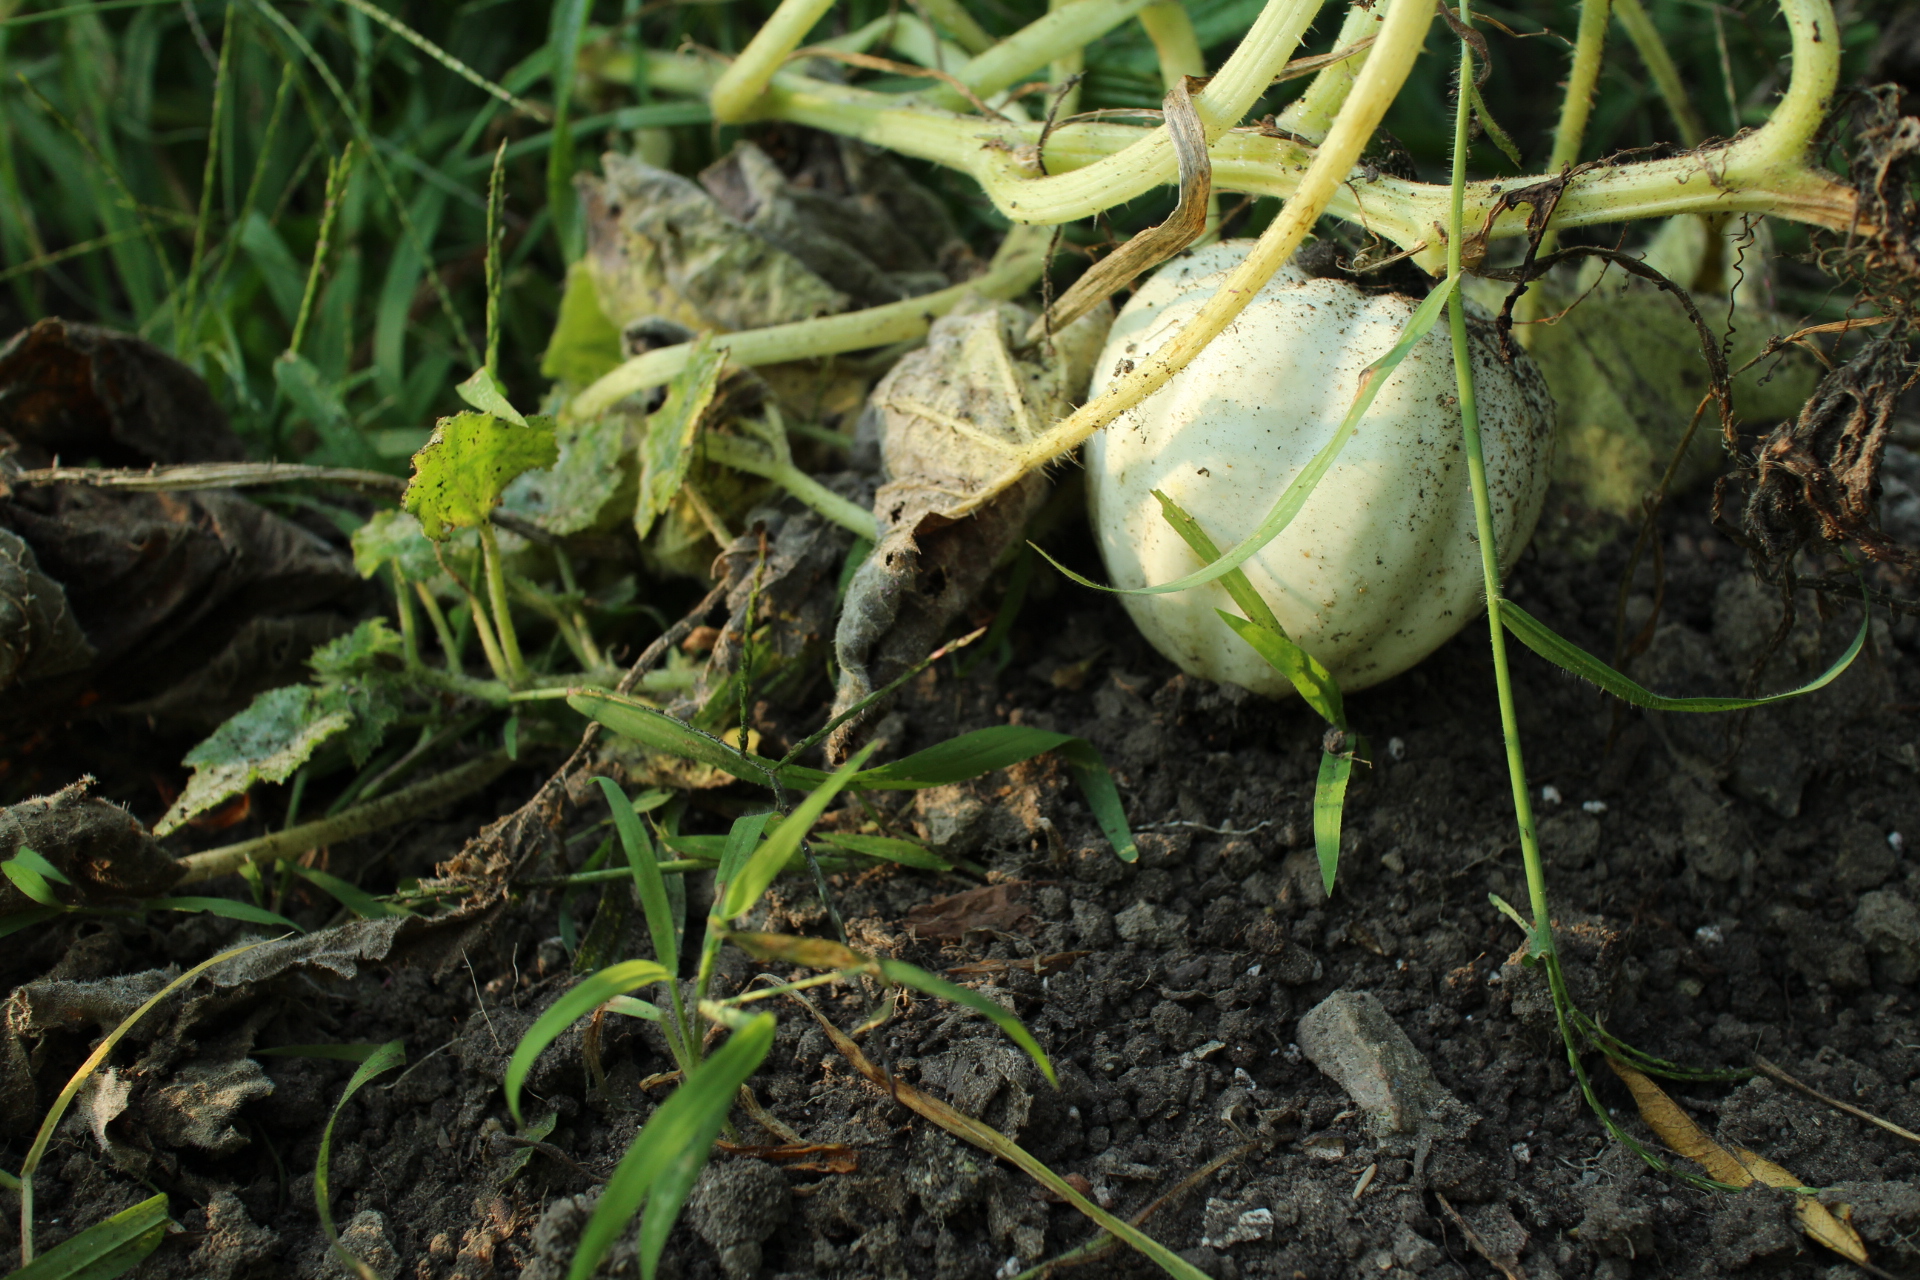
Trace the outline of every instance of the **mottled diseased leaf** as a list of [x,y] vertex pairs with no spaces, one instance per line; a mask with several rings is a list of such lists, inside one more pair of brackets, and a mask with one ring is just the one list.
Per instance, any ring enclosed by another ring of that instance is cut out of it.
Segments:
[[491,414],[516,426],[525,427],[529,422],[510,402],[503,384],[491,369],[482,366],[463,383],[456,385],[456,391],[466,403],[483,413]]
[[[355,567],[363,577],[371,578],[389,563],[396,564],[410,582],[428,582],[440,577],[443,571],[435,552],[435,544],[426,537],[417,518],[408,511],[388,509],[376,512],[351,535]],[[466,554],[478,554],[477,538],[468,532],[456,535],[440,548],[440,555],[451,557],[451,548],[460,547]]]
[[694,457],[693,442],[705,412],[712,403],[725,362],[725,352],[714,346],[709,335],[703,335],[694,345],[685,368],[670,382],[665,402],[649,416],[641,446],[641,471],[638,502],[634,518],[636,534],[644,539],[680,489]]
[[577,180],[588,227],[588,257],[601,309],[616,326],[658,317],[694,330],[714,327],[735,330],[803,320],[844,311],[850,300],[796,258],[732,218],[708,193],[687,178],[611,152],[603,158],[604,181],[583,176]]
[[195,770],[185,789],[154,828],[157,834],[165,835],[194,816],[261,782],[283,782],[325,742],[353,727],[353,713],[326,698],[321,690],[306,686],[289,686],[259,694],[248,708],[223,725],[183,758]]
[[309,664],[317,677],[324,681],[341,680],[373,674],[387,675],[389,668],[382,665],[382,659],[399,659],[403,648],[402,639],[382,617],[363,620],[352,632],[317,648],[309,659]]
[[590,264],[584,258],[569,266],[555,327],[541,362],[540,373],[549,378],[574,387],[584,387],[619,365],[624,357],[619,331],[602,309]]
[[551,467],[558,455],[552,420],[535,416],[525,428],[485,413],[464,413],[440,420],[428,444],[414,458],[414,472],[402,500],[403,507],[418,517],[424,534],[437,541],[446,539],[454,528],[475,528],[488,519],[508,484],[526,471]]
[[636,499],[636,440],[645,423],[644,415],[618,407],[597,418],[558,425],[558,458],[545,480],[546,511],[539,517],[542,526],[561,535],[612,528],[633,510]]

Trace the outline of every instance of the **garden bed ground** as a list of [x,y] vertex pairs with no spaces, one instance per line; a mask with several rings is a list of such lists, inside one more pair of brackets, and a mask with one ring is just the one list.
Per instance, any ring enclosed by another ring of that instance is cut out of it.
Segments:
[[[1026,602],[1008,666],[959,678],[945,662],[914,684],[887,730],[900,751],[1008,720],[1085,735],[1112,764],[1144,854],[1135,866],[1117,861],[1062,771],[1043,759],[975,783],[886,802],[941,850],[977,860],[1000,888],[959,922],[981,926],[943,943],[917,938],[910,910],[981,882],[898,870],[837,878],[853,942],[966,978],[1012,1006],[1054,1056],[1059,1091],[979,1017],[919,998],[864,1041],[899,1076],[988,1120],[1129,1216],[1218,1156],[1242,1153],[1147,1219],[1146,1229],[1215,1277],[1490,1276],[1583,1278],[1852,1275],[1853,1269],[1801,1236],[1786,1192],[1707,1193],[1653,1172],[1604,1133],[1573,1083],[1536,975],[1508,961],[1521,939],[1487,894],[1525,904],[1484,631],[1476,624],[1412,672],[1348,702],[1374,764],[1357,772],[1337,893],[1321,895],[1308,822],[1321,730],[1310,712],[1180,676],[1138,639],[1119,606],[1054,581]],[[1682,723],[1627,714],[1523,651],[1515,660],[1523,728],[1542,830],[1576,993],[1626,1041],[1691,1066],[1746,1066],[1760,1053],[1809,1084],[1900,1124],[1920,1129],[1920,1017],[1914,1009],[1920,891],[1920,638],[1912,619],[1876,626],[1870,651],[1829,691],[1774,711]],[[570,981],[552,894],[534,894],[444,969],[363,961],[352,979],[289,975],[241,1000],[214,994],[175,1042],[135,1037],[132,1106],[103,1136],[139,1126],[148,1149],[138,1176],[120,1170],[77,1108],[38,1180],[41,1248],[164,1188],[184,1226],[136,1275],[216,1278],[343,1275],[317,1227],[312,1172],[323,1125],[351,1069],[345,1063],[265,1057],[263,1077],[192,1072],[271,1044],[405,1040],[410,1069],[375,1082],[346,1107],[334,1137],[333,1195],[350,1244],[385,1277],[560,1277],[595,1187],[667,1089],[641,1083],[670,1065],[649,1024],[610,1018],[598,1045],[605,1083],[591,1081],[577,1028],[543,1056],[528,1087],[558,1122],[538,1149],[513,1144],[499,1081],[519,1034]],[[800,1008],[786,1007],[774,1053],[750,1086],[767,1109],[811,1143],[847,1145],[857,1168],[835,1155],[783,1167],[746,1155],[718,1155],[668,1249],[663,1276],[1007,1277],[1091,1237],[1087,1220],[859,1080]],[[1766,1081],[1671,1088],[1704,1127],[1780,1163],[1852,1210],[1877,1264],[1898,1275],[1920,1269],[1920,1148]],[[1664,626],[1637,673],[1670,693],[1735,689],[1779,615],[1695,502],[1666,521]],[[1299,1049],[1298,1019],[1336,991],[1372,992],[1457,1101],[1423,1134],[1375,1137],[1350,1099]],[[193,918],[40,928],[7,941],[0,982],[92,981],[202,960],[237,926]],[[1605,653],[1626,541],[1575,554],[1592,530],[1552,513],[1514,576],[1514,599],[1576,640]],[[331,850],[330,867],[379,888],[448,858],[488,813],[467,811]],[[1843,604],[1793,633],[1763,684],[1786,688],[1846,645],[1859,615]],[[167,1127],[189,1079],[205,1098],[239,1088],[233,1135],[198,1145]],[[88,1028],[48,1035],[34,1052],[35,1118],[94,1036]],[[821,932],[826,921],[802,880],[775,893],[767,926]],[[844,1028],[870,1011],[869,993],[841,987],[818,1002]],[[1599,1095],[1639,1132],[1626,1090],[1589,1056]],[[496,784],[493,810],[515,807],[537,781],[527,768]],[[1110,1252],[1079,1275],[1148,1275],[1150,1263]],[[742,1143],[776,1142],[736,1114]],[[0,1250],[18,1249],[10,1195]]]

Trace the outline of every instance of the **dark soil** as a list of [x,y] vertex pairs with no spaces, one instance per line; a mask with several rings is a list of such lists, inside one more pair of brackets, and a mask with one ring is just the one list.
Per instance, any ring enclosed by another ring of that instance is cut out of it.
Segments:
[[[1509,961],[1522,938],[1487,895],[1526,906],[1484,627],[1477,623],[1413,672],[1348,701],[1373,763],[1355,772],[1337,893],[1322,895],[1309,824],[1321,730],[1310,712],[1180,676],[1139,641],[1122,609],[1044,578],[1020,615],[1011,664],[960,678],[946,662],[918,681],[885,729],[902,752],[990,723],[1020,722],[1087,736],[1113,766],[1143,850],[1135,866],[1116,860],[1062,768],[1044,759],[973,784],[879,801],[900,826],[985,867],[1019,908],[945,946],[915,938],[909,909],[980,882],[883,869],[836,879],[852,941],[935,970],[1006,960],[966,979],[1019,1013],[1059,1066],[1059,1091],[980,1017],[919,997],[864,1042],[901,1077],[987,1120],[1128,1217],[1219,1155],[1243,1153],[1147,1219],[1146,1229],[1210,1275],[1300,1278],[1494,1275],[1479,1247],[1530,1279],[1854,1275],[1798,1231],[1786,1192],[1709,1193],[1653,1171],[1605,1133],[1576,1088],[1537,974]],[[1911,1129],[1920,1128],[1920,914],[1920,768],[1920,628],[1881,616],[1856,667],[1817,697],[1739,718],[1621,715],[1599,695],[1515,647],[1520,715],[1537,796],[1546,856],[1573,984],[1589,1011],[1639,1049],[1696,1067],[1747,1066],[1759,1053],[1814,1087]],[[572,980],[551,894],[533,894],[445,968],[363,962],[353,978],[293,974],[243,994],[216,992],[120,1051],[132,1103],[96,1137],[77,1106],[37,1184],[41,1247],[164,1188],[185,1227],[136,1273],[144,1277],[344,1276],[317,1227],[312,1182],[320,1133],[351,1066],[271,1056],[254,1072],[229,1065],[267,1045],[405,1039],[410,1065],[347,1104],[333,1139],[334,1212],[354,1248],[386,1277],[561,1277],[597,1186],[667,1089],[641,1083],[670,1064],[650,1024],[609,1017],[592,1078],[578,1027],[543,1056],[528,1087],[558,1123],[533,1153],[514,1144],[499,1082],[517,1037]],[[751,1086],[765,1107],[811,1142],[851,1145],[858,1171],[821,1174],[718,1154],[669,1246],[662,1274],[677,1277],[1004,1277],[1090,1239],[1088,1221],[858,1079],[802,1010],[788,1005],[773,1054]],[[1780,1163],[1852,1214],[1880,1268],[1920,1275],[1920,1147],[1763,1080],[1669,1087],[1707,1130]],[[1695,505],[1667,519],[1663,624],[1636,672],[1668,693],[1737,690],[1778,624],[1778,605]],[[1380,1135],[1298,1046],[1300,1016],[1337,991],[1372,992],[1462,1107],[1412,1132]],[[230,923],[191,918],[31,930],[5,942],[0,982],[94,979],[198,962],[234,933]],[[1524,608],[1605,654],[1628,543],[1552,514],[1510,588]],[[377,889],[449,857],[487,813],[335,848],[330,866]],[[38,1097],[7,1099],[5,1167],[17,1169],[32,1125],[97,1033],[85,1026],[22,1042]],[[1781,689],[1812,676],[1855,632],[1859,608],[1836,600],[1823,622],[1804,596],[1800,620],[1759,683]],[[168,1099],[194,1067],[228,1095],[231,1131],[187,1133]],[[761,926],[825,933],[824,913],[803,881],[781,882]],[[833,987],[818,1002],[844,1028],[870,1012],[869,992]],[[1626,1090],[1589,1054],[1599,1096],[1643,1136]],[[1150,1263],[1117,1251],[1079,1269],[1086,1276],[1155,1275]],[[536,777],[517,771],[498,784],[498,812],[524,800]],[[1013,963],[1071,952],[1042,977]],[[0,1250],[17,1250],[12,1209],[0,1218]],[[736,953],[724,966],[733,985],[756,970]],[[773,1142],[738,1114],[744,1142]],[[709,811],[691,829],[725,830]]]

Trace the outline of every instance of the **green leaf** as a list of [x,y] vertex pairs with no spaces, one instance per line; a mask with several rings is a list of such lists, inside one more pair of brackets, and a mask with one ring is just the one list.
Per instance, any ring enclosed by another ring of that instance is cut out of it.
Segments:
[[169,834],[188,819],[261,782],[282,782],[309,759],[322,744],[353,727],[353,715],[308,686],[294,685],[265,692],[186,755],[183,762],[195,770],[182,794],[153,828],[156,835]]
[[1480,88],[1476,84],[1472,89],[1472,105],[1474,113],[1489,140],[1518,168],[1524,170],[1525,166],[1519,150],[1510,136],[1498,123],[1487,108]]
[[[522,1171],[530,1161],[537,1149],[532,1144],[517,1147],[506,1160],[501,1173],[496,1180],[496,1185],[503,1187]],[[559,1115],[557,1110],[549,1110],[525,1126],[519,1136],[532,1142],[538,1142],[547,1138],[556,1127]]]
[[364,1063],[385,1046],[378,1044],[299,1044],[252,1050],[251,1057],[293,1057]]
[[1220,610],[1215,610],[1222,620],[1271,666],[1289,679],[1304,701],[1332,725],[1343,728],[1345,724],[1343,700],[1335,678],[1319,661],[1279,630],[1274,630]]
[[401,501],[404,508],[418,517],[424,534],[437,541],[446,539],[452,529],[477,527],[488,519],[506,487],[524,472],[550,467],[557,458],[557,445],[551,420],[539,416],[528,420],[529,426],[516,426],[490,414],[469,412],[440,419],[427,445],[413,457],[414,471]]
[[1331,896],[1337,872],[1345,798],[1353,762],[1352,752],[1323,751],[1314,795],[1313,818],[1315,844],[1325,892]]
[[679,972],[678,945],[668,895],[655,850],[644,826],[624,792],[608,777],[596,777],[598,783],[612,811],[614,823],[633,875],[635,890],[648,924],[656,959],[669,972]]
[[760,842],[765,829],[777,815],[767,811],[737,817],[732,825],[720,854],[716,874],[716,901],[723,901],[725,895],[721,891],[729,886]]
[[712,403],[726,359],[725,351],[715,346],[710,334],[701,336],[690,349],[685,367],[669,382],[667,396],[658,410],[649,415],[640,451],[642,468],[639,497],[634,519],[636,534],[644,539],[682,486],[694,456],[693,443],[702,417]]
[[588,1280],[645,1200],[646,1211],[637,1241],[642,1280],[653,1279],[668,1234],[709,1155],[740,1086],[758,1068],[772,1045],[775,1027],[773,1014],[758,1014],[709,1058],[686,1075],[682,1084],[652,1114],[610,1178],[581,1237],[569,1271],[569,1280]]
[[0,869],[19,891],[31,900],[45,907],[64,911],[66,906],[39,871],[19,858],[15,856],[0,864]]
[[1827,670],[1808,683],[1790,691],[1753,698],[1731,697],[1669,697],[1655,694],[1556,633],[1511,602],[1502,597],[1499,613],[1506,628],[1529,649],[1570,673],[1588,681],[1628,703],[1655,711],[1698,713],[1734,711],[1773,705],[1817,691],[1840,677],[1863,649],[1870,626],[1870,613],[1864,610],[1861,625],[1851,645]]
[[944,872],[952,869],[952,864],[932,853],[917,843],[905,839],[849,834],[837,832],[824,832],[814,837],[817,842],[872,858],[919,869]]
[[543,376],[582,389],[625,361],[620,332],[602,309],[588,262],[581,260],[569,266],[556,324],[540,365]]
[[290,919],[252,904],[222,897],[182,896],[172,896],[142,901],[139,905],[146,910],[166,910],[198,913],[202,912],[223,918],[268,925],[301,933],[307,932]]
[[737,873],[729,876],[723,907],[718,913],[723,919],[733,919],[751,908],[798,849],[806,834],[832,801],[857,775],[878,744],[870,742],[847,761],[790,814],[784,817],[777,828],[745,861]]
[[413,582],[429,582],[443,573],[435,554],[433,543],[426,537],[417,518],[408,511],[390,509],[376,512],[351,535],[355,568],[365,578],[371,578],[387,563],[396,563],[403,575]]
[[905,962],[880,957],[876,963],[881,974],[889,980],[974,1010],[990,1020],[1031,1057],[1050,1083],[1058,1087],[1057,1076],[1046,1053],[1021,1021],[1001,1005],[980,993],[959,985]]
[[1344,418],[1332,437],[1291,481],[1257,529],[1236,546],[1205,567],[1168,583],[1134,588],[1118,588],[1096,583],[1064,566],[1036,546],[1054,567],[1080,585],[1117,594],[1161,594],[1187,590],[1220,579],[1258,552],[1282,532],[1303,507],[1356,429],[1379,391],[1397,367],[1431,329],[1458,286],[1458,277],[1449,277],[1435,287],[1411,314],[1394,347],[1362,371],[1358,388]]
[[464,402],[484,414],[489,414],[520,427],[528,427],[528,421],[509,401],[504,386],[492,370],[483,366],[464,382],[454,388]]
[[404,1063],[406,1058],[403,1040],[396,1039],[382,1045],[364,1060],[349,1080],[324,1129],[315,1167],[314,1186],[316,1205],[323,1230],[339,1260],[363,1280],[380,1280],[372,1268],[350,1253],[342,1243],[331,1213],[329,1186],[330,1147],[333,1129],[342,1108],[371,1079]]
[[607,1011],[656,1022],[662,1021],[663,1012],[658,1006],[647,1001],[628,996],[616,996],[606,1002]]
[[67,907],[47,907],[43,906],[0,916],[0,938],[4,938],[28,928],[57,918],[67,913]]
[[22,845],[16,850],[13,860],[35,871],[47,880],[56,883],[70,886],[72,882],[68,876],[42,855],[30,847]]
[[126,1273],[155,1251],[166,1234],[168,1219],[168,1196],[159,1193],[100,1222],[65,1241],[9,1275],[8,1280],[108,1280]]
[[291,873],[313,884],[336,899],[355,915],[361,918],[382,918],[400,916],[411,916],[415,913],[405,908],[386,903],[347,881],[324,871],[302,866],[295,862],[288,862],[284,864]]
[[315,648],[307,663],[320,682],[328,683],[369,676],[382,677],[397,675],[390,664],[399,660],[403,652],[403,639],[384,618],[377,616],[360,622],[351,632]]
[[652,983],[672,980],[672,972],[652,960],[628,960],[594,973],[566,992],[540,1015],[518,1043],[507,1067],[503,1083],[509,1109],[517,1124],[523,1122],[520,1106],[520,1094],[525,1078],[542,1052],[574,1022],[608,1000]]

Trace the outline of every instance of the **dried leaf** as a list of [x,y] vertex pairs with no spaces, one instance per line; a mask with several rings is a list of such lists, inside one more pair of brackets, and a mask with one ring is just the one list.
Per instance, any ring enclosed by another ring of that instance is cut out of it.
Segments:
[[915,906],[909,910],[905,924],[919,938],[937,941],[957,941],[973,931],[1029,933],[1033,931],[1031,907],[1020,901],[1025,887],[1019,882],[1004,882],[986,885]]
[[1190,77],[1180,76],[1165,95],[1163,115],[1179,165],[1179,198],[1175,210],[1160,224],[1141,231],[1082,275],[1053,305],[1048,315],[1035,322],[1027,335],[1028,342],[1037,341],[1049,331],[1066,328],[1115,293],[1192,243],[1205,231],[1212,176],[1211,162],[1204,125],[1190,97]]
[[1034,957],[1030,959],[1004,959],[996,958],[962,964],[945,970],[949,976],[966,978],[999,976],[1017,972],[1045,977],[1069,970],[1077,960],[1092,953],[1086,950],[1077,950]]
[[790,1143],[773,1146],[738,1145],[724,1140],[717,1140],[714,1145],[717,1149],[735,1155],[766,1160],[797,1172],[849,1174],[858,1172],[858,1154],[853,1148],[843,1144]]
[[[154,897],[166,891],[181,878],[181,868],[130,814],[112,803],[87,797],[88,784],[82,781],[48,796],[30,799],[0,811],[0,857],[11,857],[23,847],[32,848],[67,877],[81,902]],[[0,913],[21,910],[32,905],[9,883],[0,883]]]
[[50,317],[15,335],[0,352],[0,429],[36,454],[98,460],[104,466],[131,466],[194,461],[240,461],[247,453],[201,377],[140,337]]
[[[1609,1065],[1631,1092],[1642,1117],[1662,1143],[1679,1155],[1702,1166],[1717,1181],[1744,1187],[1757,1181],[1773,1187],[1793,1189],[1804,1186],[1805,1182],[1784,1168],[1742,1147],[1726,1148],[1717,1143],[1645,1074],[1610,1057]],[[1808,1236],[1852,1261],[1863,1264],[1868,1261],[1864,1242],[1849,1224],[1809,1195],[1795,1197],[1795,1213]]]
[[[1027,328],[1027,314],[1011,304],[996,304],[935,320],[925,346],[900,360],[873,393],[870,411],[877,416],[886,477],[873,502],[882,538],[849,585],[835,642],[842,673],[834,713],[849,709],[928,654],[983,586],[1001,555],[1016,542],[1047,492],[1043,475],[1031,473],[971,516],[956,521],[950,513],[993,484],[1019,448],[1049,428],[1084,391],[1112,315],[1104,304],[1056,335],[1050,349],[1017,356],[1018,335]],[[876,704],[838,730],[828,745],[830,758],[841,759],[885,707]]]
[[0,528],[0,687],[68,674],[88,667],[95,655],[73,615],[61,586],[42,572],[31,548],[18,536]]

